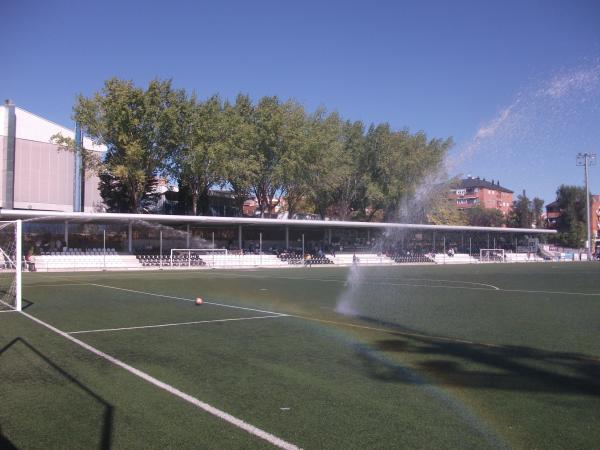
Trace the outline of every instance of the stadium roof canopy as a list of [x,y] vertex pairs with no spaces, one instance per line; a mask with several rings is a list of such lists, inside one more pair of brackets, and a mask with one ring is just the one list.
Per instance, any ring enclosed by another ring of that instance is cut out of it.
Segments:
[[0,220],[12,220],[19,219],[42,222],[99,223],[97,224],[117,223],[142,222],[174,226],[187,224],[201,226],[255,226],[311,228],[395,229],[404,229],[421,230],[486,232],[532,234],[554,234],[557,230],[496,227],[458,226],[442,225],[412,224],[375,222],[365,222],[326,220],[305,220],[226,217],[174,215],[137,214],[123,213],[86,213],[21,210],[10,210],[0,209]]

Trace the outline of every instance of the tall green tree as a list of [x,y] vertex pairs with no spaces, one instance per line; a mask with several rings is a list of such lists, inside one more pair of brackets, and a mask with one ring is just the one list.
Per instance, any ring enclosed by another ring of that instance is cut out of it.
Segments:
[[360,168],[361,155],[364,151],[364,125],[359,122],[352,123],[342,121],[338,114],[334,113],[323,118],[318,125],[318,130],[321,149],[318,162],[313,174],[310,198],[316,212],[323,217],[328,215],[345,221],[351,217],[351,213],[357,202],[363,172]]
[[283,177],[281,161],[286,151],[287,143],[284,138],[285,116],[285,107],[276,96],[261,98],[254,109],[254,124],[256,135],[255,147],[250,155],[257,170],[252,182],[252,192],[257,199],[261,217],[272,215],[274,210],[280,203],[283,193]]
[[283,142],[285,150],[281,157],[280,165],[282,185],[282,191],[287,201],[287,210],[290,217],[297,212],[299,206],[306,203],[310,196],[314,185],[319,182],[320,173],[325,155],[335,150],[330,148],[332,136],[328,134],[329,129],[325,112],[318,109],[314,114],[307,116],[302,106],[294,102],[287,102],[285,106]]
[[468,220],[467,215],[464,210],[458,209],[454,200],[449,198],[448,194],[452,188],[456,188],[459,184],[460,180],[455,178],[442,183],[438,183],[426,192],[426,201],[422,203],[424,219],[426,223],[438,225],[468,225]]
[[191,197],[190,202],[192,215],[198,215],[198,207],[201,202],[201,213],[207,213],[208,207],[208,196],[210,188],[223,182],[225,171],[224,166],[228,141],[227,124],[221,100],[218,96],[213,96],[203,102],[199,102],[193,95],[191,98],[183,100],[180,105],[178,128],[180,132],[178,138],[178,146],[173,158],[173,176],[177,178]]
[[542,227],[543,223],[542,216],[543,200],[538,198],[529,199],[524,190],[523,193],[518,195],[517,199],[513,203],[512,208],[508,216],[507,222],[510,227],[521,228]]
[[484,208],[480,206],[476,206],[465,210],[465,212],[467,217],[468,225],[474,226],[495,227],[505,226],[506,220],[502,212],[494,208]]
[[366,159],[365,163],[367,170],[365,174],[366,196],[363,206],[367,220],[371,220],[377,212],[381,211],[385,220],[390,221],[397,221],[400,217],[400,206],[402,201],[414,194],[417,188],[427,175],[438,171],[443,160],[452,143],[451,139],[444,140],[434,139],[428,141],[426,136],[422,131],[412,135],[406,130],[394,132],[387,123],[369,127],[366,138]]
[[534,223],[536,228],[543,228],[544,226],[543,211],[544,213],[544,200],[536,197],[532,201],[532,207],[533,217]]
[[516,200],[513,201],[512,209],[509,214],[507,222],[509,226],[517,228],[531,228],[534,220],[533,213],[533,207],[532,202],[526,195],[524,190],[523,193],[518,195]]
[[558,233],[557,238],[558,242],[568,247],[579,248],[583,246],[587,237],[586,228],[586,193],[584,188],[577,186],[561,185],[557,191],[557,200],[560,211],[560,216],[557,222]]
[[225,186],[232,190],[238,210],[242,211],[244,202],[252,195],[252,188],[259,170],[259,159],[254,156],[258,138],[255,125],[255,108],[249,96],[239,94],[234,104],[225,103],[224,110],[227,134],[227,146],[223,165]]
[[143,212],[142,202],[147,195],[147,187],[150,180],[166,172],[178,143],[178,135],[176,131],[178,124],[178,102],[185,93],[173,89],[170,81],[152,80],[146,90],[134,86],[132,82],[114,78],[105,82],[103,89],[89,97],[79,96],[74,107],[74,119],[81,124],[83,131],[97,143],[106,145],[108,150],[104,161],[103,170],[111,177],[106,177],[121,184],[128,193],[129,212]]

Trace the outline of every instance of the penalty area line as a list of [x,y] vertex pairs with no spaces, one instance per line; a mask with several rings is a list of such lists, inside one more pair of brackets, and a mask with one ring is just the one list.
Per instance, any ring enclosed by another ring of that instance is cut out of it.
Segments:
[[197,321],[151,325],[115,328],[84,330],[68,332],[66,333],[70,335],[76,334],[93,333],[117,331],[121,331],[156,328],[180,326],[187,325],[204,324],[235,321],[252,320],[274,318],[289,317],[289,315],[279,314],[277,315],[259,316],[236,318],[220,319]]
[[119,367],[153,385],[191,404],[196,407],[245,431],[254,436],[264,440],[279,448],[286,450],[297,450],[299,447],[248,423],[192,396],[166,383],[161,381],[142,371],[133,367],[114,357],[101,351],[94,347],[82,341],[27,313],[20,311],[24,316],[56,333],[79,346]]
[[[88,285],[101,287],[118,290],[163,298],[185,301],[190,302],[196,302],[192,299],[149,292],[123,288],[107,285],[98,284],[94,283],[88,283]],[[223,307],[228,308],[244,310],[282,316],[286,316],[286,314],[271,311],[239,306],[225,304],[216,302],[208,301],[204,301],[204,305],[210,305]]]

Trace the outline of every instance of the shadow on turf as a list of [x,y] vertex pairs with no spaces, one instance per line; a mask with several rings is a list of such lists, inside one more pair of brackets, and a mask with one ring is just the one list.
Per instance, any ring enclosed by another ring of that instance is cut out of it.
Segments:
[[2,429],[0,425],[0,449],[7,450],[18,450],[18,448],[7,438],[2,434]]
[[[22,344],[29,350],[51,367],[71,383],[87,394],[104,407],[104,411],[101,434],[101,440],[99,444],[99,449],[106,450],[111,448],[114,410],[114,407],[109,403],[59,366],[33,346],[25,340],[19,337],[14,339],[0,350],[0,358],[7,351],[17,344]],[[1,423],[0,426],[0,449],[15,449],[17,448],[7,437],[2,434]]]
[[25,310],[30,307],[34,305],[34,302],[31,301],[24,298],[22,298],[22,310]]
[[[412,330],[407,330],[396,325],[361,317],[361,319],[399,329],[390,333],[394,338],[375,341],[375,349],[384,352],[419,354],[428,359],[420,363],[420,367],[446,385],[474,388],[485,388],[503,390],[541,392],[550,392],[556,394],[581,394],[600,398],[600,360],[583,354],[547,351],[523,346],[499,345],[489,345],[456,341],[449,339],[431,336]],[[373,369],[371,359],[366,362],[372,375],[382,380],[407,382],[407,375],[402,371]]]

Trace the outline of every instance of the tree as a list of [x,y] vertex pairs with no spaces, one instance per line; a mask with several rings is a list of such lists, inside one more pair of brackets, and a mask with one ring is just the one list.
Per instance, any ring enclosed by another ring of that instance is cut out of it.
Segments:
[[79,96],[74,107],[74,119],[82,126],[82,130],[97,143],[106,145],[108,150],[104,161],[103,171],[109,174],[112,180],[117,180],[128,193],[128,212],[143,212],[142,203],[147,194],[146,190],[150,180],[164,173],[172,162],[172,156],[178,144],[177,138],[178,114],[177,104],[186,93],[172,89],[170,81],[152,80],[146,90],[135,87],[132,82],[114,78],[105,82],[103,89],[90,97]]
[[507,220],[509,226],[517,228],[531,228],[534,220],[533,217],[533,207],[532,202],[526,195],[524,190],[523,193],[518,195],[517,199],[513,201],[513,204]]
[[203,201],[202,213],[206,213],[208,209],[208,194],[211,187],[223,181],[225,171],[224,162],[227,146],[227,128],[222,103],[218,96],[212,96],[204,102],[199,102],[193,95],[190,99],[185,99],[180,103],[178,127],[179,133],[178,140],[179,144],[173,158],[172,175],[180,181],[180,187],[191,196],[191,215],[198,215],[199,200]]
[[533,220],[536,228],[544,228],[543,212],[544,204],[544,200],[537,197],[535,197],[532,201]]
[[289,217],[291,218],[296,211],[299,205],[303,204],[310,192],[315,179],[319,157],[322,153],[323,137],[319,132],[320,124],[324,112],[319,110],[309,117],[305,113],[304,108],[298,103],[289,101],[284,104],[284,123],[282,132],[283,150],[280,159],[280,174],[282,194],[286,198]]
[[496,209],[490,208],[484,208],[480,206],[476,206],[465,210],[465,211],[469,225],[474,226],[495,227],[499,227],[505,224],[505,218],[502,212]]
[[468,221],[466,213],[456,207],[455,201],[449,198],[448,193],[452,188],[457,186],[460,180],[456,179],[452,179],[447,182],[438,184],[427,192],[427,202],[422,205],[424,209],[423,215],[426,223],[437,225],[467,225]]
[[522,192],[513,203],[512,208],[508,216],[507,222],[510,227],[521,228],[541,227],[543,225],[542,216],[543,200],[536,197],[532,200],[527,197],[525,191]]
[[284,139],[285,108],[276,96],[261,98],[253,111],[254,124],[256,135],[255,147],[249,156],[257,169],[252,181],[252,191],[257,199],[261,217],[265,215],[271,216],[275,207],[280,203],[283,192],[283,185],[281,160],[286,150],[287,143]]
[[[109,171],[104,171],[99,174],[99,191],[108,212],[121,213],[125,213],[129,212],[132,201],[128,185],[121,182],[121,180],[115,177]],[[157,201],[157,196],[154,190],[157,184],[156,178],[148,177],[145,183],[143,199],[139,208],[144,212],[151,212]]]
[[319,122],[318,129],[321,150],[319,154],[319,160],[314,170],[310,195],[311,202],[314,206],[315,211],[323,217],[329,215],[342,220],[348,220],[359,194],[362,172],[360,168],[361,156],[364,151],[364,125],[360,122],[343,122],[339,115],[334,113],[325,117]]
[[390,221],[400,220],[400,206],[402,202],[413,195],[420,183],[428,174],[437,172],[448,150],[452,144],[452,139],[443,140],[435,139],[428,141],[426,136],[422,131],[412,135],[406,130],[396,132],[392,131],[388,123],[369,127],[366,138],[366,171],[364,181],[366,188],[366,195],[363,209],[367,220],[371,220],[378,211],[382,212],[385,220]]
[[586,228],[586,193],[584,188],[576,186],[561,185],[557,191],[557,200],[560,211],[560,216],[557,222],[558,235],[556,240],[563,245],[574,248],[580,248],[584,243],[587,237]]
[[253,157],[254,152],[257,146],[257,135],[254,123],[254,106],[249,96],[240,94],[233,105],[225,103],[224,110],[227,134],[227,146],[223,165],[225,185],[232,190],[239,211],[243,211],[243,204],[251,195],[252,187],[259,169],[258,159]]

